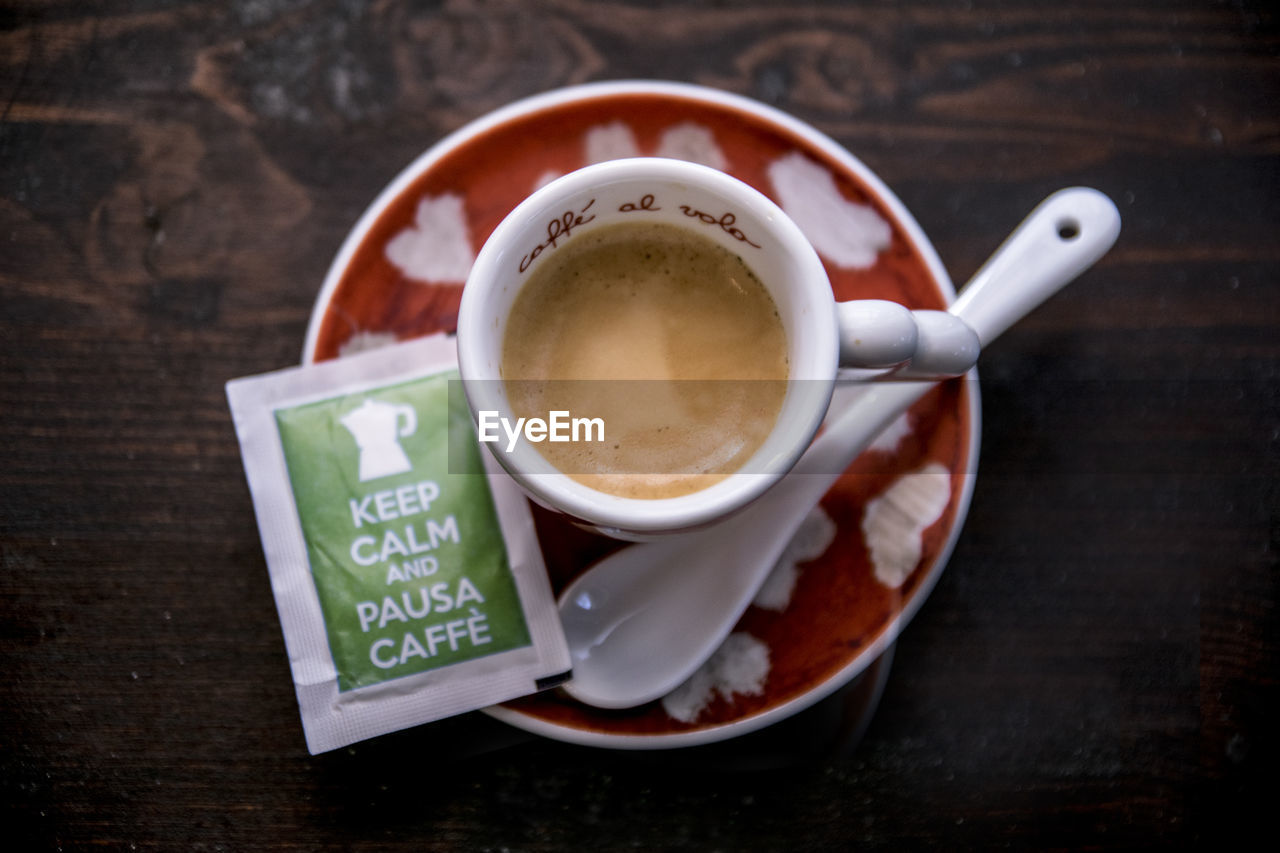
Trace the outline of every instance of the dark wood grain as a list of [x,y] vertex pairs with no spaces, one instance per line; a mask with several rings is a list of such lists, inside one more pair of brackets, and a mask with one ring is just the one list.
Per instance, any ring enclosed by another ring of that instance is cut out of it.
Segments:
[[[602,2],[17,2],[0,9],[0,597],[0,821],[20,849],[776,849],[1207,846],[1276,802],[1280,463],[1280,28],[1265,2],[760,4]],[[717,85],[776,105],[830,133],[884,177],[921,221],[956,280],[963,281],[1039,198],[1062,185],[1096,185],[1119,203],[1125,231],[1105,261],[983,354],[983,456],[972,511],[944,579],[900,643],[883,705],[860,744],[789,732],[766,748],[789,766],[753,770],[760,742],[696,756],[623,756],[528,739],[484,718],[468,716],[312,758],[304,751],[289,672],[222,387],[227,379],[296,363],[318,284],[342,237],[377,191],[417,153],[466,121],[521,96],[570,83],[638,76]]]

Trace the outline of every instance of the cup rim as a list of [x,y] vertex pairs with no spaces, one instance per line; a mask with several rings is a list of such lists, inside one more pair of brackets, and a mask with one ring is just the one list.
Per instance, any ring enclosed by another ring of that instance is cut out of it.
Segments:
[[510,263],[518,248],[511,239],[546,220],[548,212],[563,206],[555,201],[603,186],[645,180],[692,184],[734,200],[770,226],[773,239],[802,270],[795,287],[812,289],[808,295],[830,305],[829,319],[813,318],[805,327],[806,345],[815,355],[813,362],[787,378],[823,383],[818,394],[805,396],[809,411],[798,414],[800,439],[779,451],[758,453],[747,463],[751,471],[738,470],[713,485],[682,496],[666,498],[627,498],[591,488],[558,471],[533,448],[522,444],[511,453],[491,451],[504,470],[539,503],[615,535],[646,536],[685,531],[717,521],[753,502],[792,468],[821,424],[833,392],[838,360],[838,338],[834,299],[823,263],[799,227],[767,196],[735,177],[706,165],[662,157],[633,157],[591,164],[564,175],[531,193],[502,220],[479,251],[462,292],[457,325],[458,367],[472,416],[483,410],[507,410],[505,395],[498,392],[501,374],[487,369],[483,343],[489,318],[480,305],[488,295],[476,282],[496,280],[499,264]]

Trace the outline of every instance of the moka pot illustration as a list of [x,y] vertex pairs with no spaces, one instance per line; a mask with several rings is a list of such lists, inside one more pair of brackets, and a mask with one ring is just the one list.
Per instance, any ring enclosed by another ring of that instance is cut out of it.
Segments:
[[359,480],[362,482],[412,470],[412,463],[400,445],[399,439],[413,434],[417,427],[416,413],[412,405],[394,404],[366,399],[362,405],[341,418],[341,424],[350,432],[359,448]]

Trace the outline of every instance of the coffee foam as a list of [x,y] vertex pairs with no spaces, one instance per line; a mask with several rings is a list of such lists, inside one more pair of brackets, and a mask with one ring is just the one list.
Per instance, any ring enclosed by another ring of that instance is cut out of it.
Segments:
[[769,292],[740,258],[693,231],[656,222],[603,226],[580,236],[542,259],[517,297],[505,333],[502,371],[515,415],[544,418],[551,409],[605,420],[605,441],[538,446],[555,467],[595,489],[629,497],[670,497],[702,489],[741,467],[770,433],[786,392],[787,353],[785,332]]

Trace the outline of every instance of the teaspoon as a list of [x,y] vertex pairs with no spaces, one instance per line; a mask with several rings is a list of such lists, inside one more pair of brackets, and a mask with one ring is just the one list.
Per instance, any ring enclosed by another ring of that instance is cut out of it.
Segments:
[[[803,520],[843,472],[886,426],[933,387],[930,381],[871,382],[846,410],[830,420],[790,473],[754,503],[732,517],[703,530],[624,548],[585,571],[560,594],[559,609],[572,659],[574,678],[563,687],[575,699],[600,708],[630,708],[659,698],[686,681],[722,643],[756,595]],[[1118,236],[1121,221],[1114,205],[1103,193],[1085,187],[1058,191],[1039,205],[970,280],[948,311],[975,331],[982,348],[1102,257]]]

